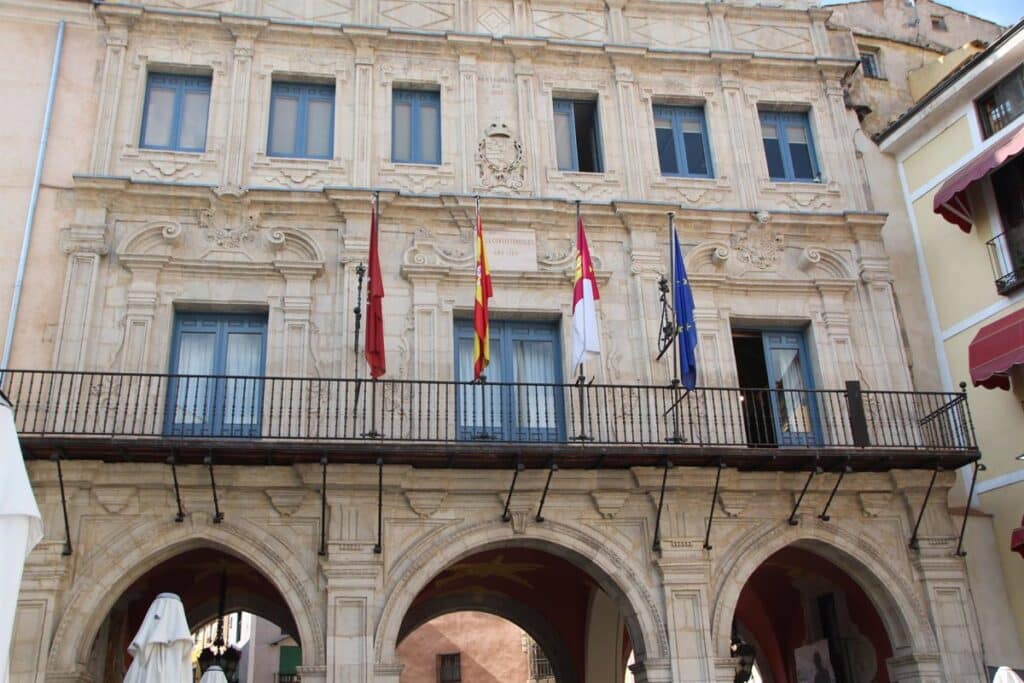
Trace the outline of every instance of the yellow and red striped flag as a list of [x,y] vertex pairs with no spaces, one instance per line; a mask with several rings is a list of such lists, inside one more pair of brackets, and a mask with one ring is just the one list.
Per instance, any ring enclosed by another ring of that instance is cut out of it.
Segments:
[[475,245],[476,267],[476,282],[474,316],[474,380],[479,380],[490,360],[488,301],[493,295],[492,282],[486,256],[483,234],[482,220],[479,207],[479,200],[477,200],[476,213],[476,234]]

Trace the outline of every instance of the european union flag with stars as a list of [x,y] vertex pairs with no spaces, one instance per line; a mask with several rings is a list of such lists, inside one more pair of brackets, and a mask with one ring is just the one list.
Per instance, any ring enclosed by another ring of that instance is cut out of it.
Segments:
[[673,228],[673,271],[674,275],[673,292],[673,304],[678,332],[677,347],[679,358],[679,367],[681,382],[685,389],[694,390],[696,383],[697,368],[695,351],[698,341],[694,315],[694,299],[685,268],[678,234]]

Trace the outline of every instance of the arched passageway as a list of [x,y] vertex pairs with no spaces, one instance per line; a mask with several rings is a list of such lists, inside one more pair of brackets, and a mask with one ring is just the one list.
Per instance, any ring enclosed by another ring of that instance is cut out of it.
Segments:
[[739,595],[733,622],[733,649],[748,666],[756,662],[764,683],[788,683],[800,680],[826,680],[838,683],[888,683],[891,679],[885,662],[893,655],[893,647],[881,616],[862,587],[845,571],[825,557],[803,548],[790,546],[777,551],[765,560],[749,578]]
[[[627,659],[633,648],[625,614],[615,599],[607,593],[591,575],[566,558],[532,547],[510,546],[483,550],[452,563],[433,578],[418,594],[405,614],[399,633],[399,644],[420,627],[442,615],[468,611],[488,613],[510,621],[527,633],[546,655],[557,683],[621,683],[625,676]],[[399,655],[411,656],[400,648]]]
[[285,600],[278,589],[263,574],[241,558],[210,546],[185,551],[160,562],[137,578],[116,600],[103,621],[95,640],[89,660],[89,669],[96,683],[121,683],[130,663],[127,649],[150,605],[158,594],[167,592],[179,595],[185,608],[187,621],[194,630],[217,620],[220,615],[244,612],[251,613],[280,626],[282,632],[299,641],[298,628]]

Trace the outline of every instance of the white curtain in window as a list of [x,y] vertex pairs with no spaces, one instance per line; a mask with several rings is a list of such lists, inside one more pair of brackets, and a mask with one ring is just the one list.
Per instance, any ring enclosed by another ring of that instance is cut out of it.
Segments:
[[180,137],[180,147],[188,149],[201,149],[205,147],[209,99],[209,92],[186,92],[184,98]]
[[777,388],[783,390],[779,399],[779,421],[782,432],[795,433],[810,432],[809,408],[801,361],[797,349],[772,349],[772,356],[776,365]]
[[[549,385],[555,381],[555,364],[553,344],[549,341],[518,340],[514,342],[514,362],[515,382]],[[526,386],[516,388],[518,425],[522,428],[541,429],[556,429],[554,386]]]
[[[224,414],[224,423],[234,425],[248,425],[257,424],[258,418],[260,381],[256,379],[229,379],[225,381]],[[262,371],[261,357],[262,353],[262,338],[260,334],[242,333],[228,333],[225,363],[225,375],[259,376]]]
[[326,157],[331,156],[330,142],[333,125],[332,116],[332,105],[329,101],[319,100],[310,100],[308,104],[307,123],[307,148],[306,152],[309,156]]
[[[177,373],[184,375],[208,375],[213,372],[214,354],[216,335],[212,333],[190,333],[180,335],[177,364]],[[174,420],[176,424],[200,424],[205,423],[208,398],[208,380],[203,377],[184,377],[176,380],[177,385],[175,397],[175,416]]]
[[172,142],[171,137],[175,103],[175,93],[174,89],[151,88],[148,94],[148,100],[146,116],[144,146],[169,147]]
[[[489,430],[500,430],[503,422],[503,414],[501,398],[501,387],[490,384],[503,381],[501,370],[501,354],[499,342],[491,338],[491,362],[485,372],[488,384],[467,386],[463,385],[459,387],[459,424],[465,427],[485,428]],[[458,340],[458,354],[459,382],[469,382],[473,380],[474,348],[473,338],[463,338]]]

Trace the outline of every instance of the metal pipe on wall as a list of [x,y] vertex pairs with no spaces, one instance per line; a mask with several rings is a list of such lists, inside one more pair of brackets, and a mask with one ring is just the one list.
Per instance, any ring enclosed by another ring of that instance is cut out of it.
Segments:
[[0,370],[8,367],[12,348],[18,310],[27,262],[35,214],[37,206],[46,151],[61,57],[65,27],[65,23],[62,19],[58,25],[57,35],[42,128],[33,181],[23,236],[23,241],[17,269],[2,356],[0,356]]

